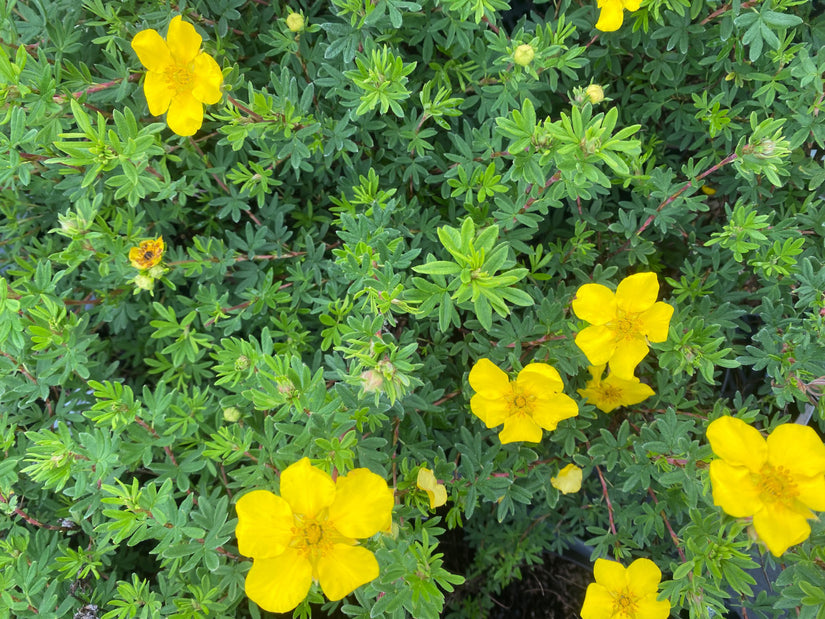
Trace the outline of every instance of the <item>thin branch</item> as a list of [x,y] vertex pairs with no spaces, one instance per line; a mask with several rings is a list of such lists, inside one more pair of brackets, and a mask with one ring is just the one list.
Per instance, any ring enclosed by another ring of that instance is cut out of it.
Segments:
[[613,535],[617,535],[617,530],[615,525],[613,507],[609,497],[606,482],[599,466],[595,466],[601,483],[606,504],[608,511],[609,522],[610,530]]

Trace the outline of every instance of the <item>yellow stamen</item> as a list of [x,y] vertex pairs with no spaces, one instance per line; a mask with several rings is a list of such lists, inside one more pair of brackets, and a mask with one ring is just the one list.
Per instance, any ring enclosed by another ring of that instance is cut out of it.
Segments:
[[790,472],[782,466],[775,467],[769,463],[765,463],[760,471],[756,476],[756,484],[761,489],[760,498],[764,503],[787,503],[793,500],[799,493],[797,485]]

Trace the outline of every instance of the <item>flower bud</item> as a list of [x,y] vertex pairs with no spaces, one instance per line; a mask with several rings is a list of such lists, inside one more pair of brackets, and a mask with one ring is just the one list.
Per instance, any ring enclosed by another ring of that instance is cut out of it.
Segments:
[[289,30],[295,33],[299,32],[303,30],[305,26],[305,22],[304,18],[301,14],[297,13],[290,13],[286,19],[286,24]]
[[527,44],[522,44],[516,48],[513,54],[513,59],[515,63],[521,66],[526,66],[534,59],[535,51],[531,45]]
[[584,90],[591,104],[595,105],[599,103],[605,99],[604,91],[601,85],[595,84],[591,84]]
[[241,417],[241,411],[237,407],[231,406],[223,409],[223,417],[226,422],[234,423],[238,421]]
[[168,270],[168,269],[159,264],[150,268],[147,272],[148,275],[154,279],[158,279],[164,275]]
[[383,379],[381,375],[374,370],[366,370],[360,376],[361,384],[362,388],[365,393],[371,393],[381,391],[383,384]]
[[240,355],[236,360],[234,366],[235,370],[240,372],[248,369],[250,365],[250,361],[248,357],[244,355]]
[[155,279],[148,274],[140,273],[133,280],[137,288],[141,290],[152,291],[155,283]]

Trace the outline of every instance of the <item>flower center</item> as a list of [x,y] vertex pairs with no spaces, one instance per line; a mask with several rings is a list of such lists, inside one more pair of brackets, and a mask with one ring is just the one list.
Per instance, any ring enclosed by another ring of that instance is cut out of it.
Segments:
[[191,66],[181,66],[176,64],[172,64],[165,68],[165,78],[168,88],[173,91],[176,95],[186,91],[191,90],[191,85],[194,80],[194,72]]
[[781,466],[776,467],[768,463],[765,463],[757,476],[756,484],[761,488],[760,499],[766,503],[774,503],[779,502],[784,503],[792,501],[799,493],[796,482],[793,479],[790,471]]
[[507,396],[507,405],[510,415],[532,415],[533,403],[535,399],[534,395],[520,390],[515,381],[511,381],[512,393]]
[[619,340],[626,340],[635,339],[641,336],[641,330],[638,318],[638,314],[627,314],[618,309],[616,319],[607,323],[607,326],[614,331]]
[[603,383],[601,385],[603,399],[610,404],[614,404],[620,402],[622,399],[622,392],[618,387]]
[[292,529],[292,540],[290,545],[296,549],[305,556],[315,558],[325,555],[332,548],[335,529],[329,521],[322,521],[303,517],[297,514],[293,517],[295,523]]
[[616,595],[614,593],[613,610],[613,615],[616,616],[634,617],[637,610],[637,600],[625,590]]

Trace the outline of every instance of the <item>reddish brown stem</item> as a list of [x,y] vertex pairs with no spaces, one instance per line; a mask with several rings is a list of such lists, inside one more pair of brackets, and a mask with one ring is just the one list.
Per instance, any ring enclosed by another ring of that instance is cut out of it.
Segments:
[[[154,429],[146,423],[143,419],[138,416],[135,416],[135,422],[146,430],[151,434],[153,438],[158,439],[161,438]],[[163,448],[166,454],[170,461],[175,467],[179,466],[177,461],[170,447],[165,445]]]
[[603,490],[603,494],[608,511],[609,523],[610,530],[613,535],[617,535],[617,531],[614,520],[614,515],[612,503],[609,498],[606,482],[600,467],[596,466],[596,470],[598,474]]
[[[52,525],[41,522],[31,516],[18,507],[14,507],[13,512],[28,523],[39,528],[43,528],[55,531],[64,531],[69,530],[69,528]],[[9,500],[0,492],[0,502],[7,504],[9,504]]]
[[[664,510],[660,510],[660,514],[663,520],[673,542],[683,563],[686,562],[686,557],[680,545],[679,539],[666,516]],[[658,506],[659,502],[655,494],[651,488],[648,488],[648,492],[656,505]]]

